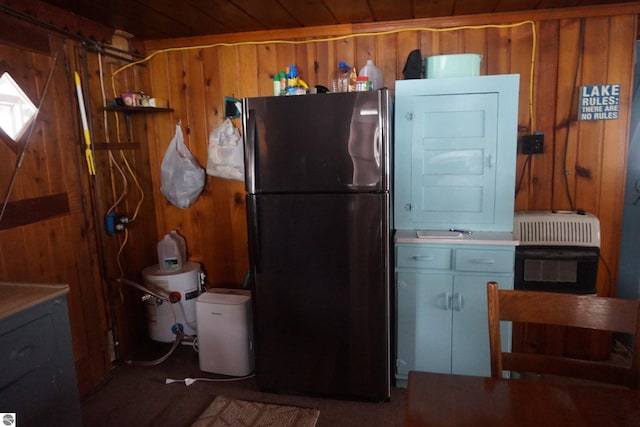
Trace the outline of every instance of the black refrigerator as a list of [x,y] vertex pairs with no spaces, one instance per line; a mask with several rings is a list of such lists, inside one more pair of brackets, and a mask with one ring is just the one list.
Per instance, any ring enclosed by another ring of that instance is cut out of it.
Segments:
[[248,232],[257,382],[261,390],[278,393],[311,395],[360,400],[383,401],[390,397],[390,193],[391,100],[387,89],[377,91],[250,98],[242,99]]

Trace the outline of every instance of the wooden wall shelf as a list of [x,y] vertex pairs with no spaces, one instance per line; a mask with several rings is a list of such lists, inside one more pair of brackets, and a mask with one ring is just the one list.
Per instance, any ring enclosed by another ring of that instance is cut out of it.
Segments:
[[[115,106],[111,106],[109,107],[105,107],[104,111],[123,113],[125,118],[125,122],[127,138],[127,142],[132,143],[132,134],[131,125],[130,114],[149,114],[165,112],[171,112],[174,110],[170,108],[147,107]],[[125,147],[114,147],[109,144],[100,148],[102,149],[121,149]]]
[[167,112],[171,112],[174,110],[170,108],[146,107],[141,107],[119,106],[113,107],[105,107],[105,111],[121,112],[126,114],[131,113],[150,113]]

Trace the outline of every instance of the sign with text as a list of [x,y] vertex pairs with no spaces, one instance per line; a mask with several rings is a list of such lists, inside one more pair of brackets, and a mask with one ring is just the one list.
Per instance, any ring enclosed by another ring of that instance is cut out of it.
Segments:
[[620,84],[607,84],[603,85],[582,86],[580,89],[580,95],[578,116],[579,120],[610,120],[617,119],[619,115]]

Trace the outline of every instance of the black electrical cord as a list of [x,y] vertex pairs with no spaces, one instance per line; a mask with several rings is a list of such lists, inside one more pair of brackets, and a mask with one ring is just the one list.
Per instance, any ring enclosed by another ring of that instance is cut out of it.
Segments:
[[526,159],[523,165],[522,171],[516,187],[515,194],[516,197],[521,189],[521,187],[525,173],[528,166],[530,169],[532,154],[529,154]]
[[612,285],[613,283],[611,270],[610,269],[604,258],[601,254],[599,254],[599,258],[602,263],[604,266],[607,272],[607,276],[609,284]]

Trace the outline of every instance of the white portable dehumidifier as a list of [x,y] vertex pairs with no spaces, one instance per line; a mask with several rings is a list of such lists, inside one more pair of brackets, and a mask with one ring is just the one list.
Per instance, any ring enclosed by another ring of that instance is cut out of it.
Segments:
[[199,366],[202,371],[231,376],[247,376],[254,370],[254,358],[251,309],[251,300],[250,296],[213,292],[202,293],[196,300],[196,315],[198,327],[198,340]]

